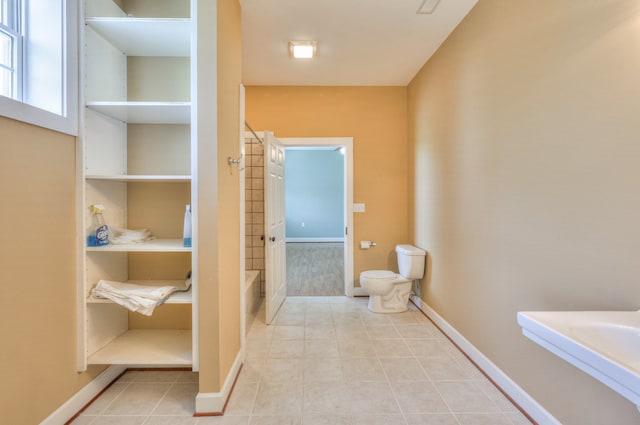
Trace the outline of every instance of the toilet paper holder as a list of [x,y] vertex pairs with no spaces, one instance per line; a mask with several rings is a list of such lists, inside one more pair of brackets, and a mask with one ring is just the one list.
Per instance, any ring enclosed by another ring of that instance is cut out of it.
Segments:
[[360,248],[363,249],[368,249],[376,246],[376,243],[371,241],[362,240],[361,242],[360,240]]

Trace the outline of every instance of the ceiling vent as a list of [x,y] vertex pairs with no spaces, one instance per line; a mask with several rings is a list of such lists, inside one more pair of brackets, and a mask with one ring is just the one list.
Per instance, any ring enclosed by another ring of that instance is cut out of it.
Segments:
[[416,12],[418,14],[433,14],[438,5],[440,1],[441,0],[422,0],[422,2],[420,6]]

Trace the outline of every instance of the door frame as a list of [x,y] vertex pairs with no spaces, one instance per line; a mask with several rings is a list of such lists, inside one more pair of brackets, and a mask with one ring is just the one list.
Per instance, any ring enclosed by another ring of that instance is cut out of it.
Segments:
[[345,295],[349,297],[353,297],[355,284],[353,258],[354,252],[353,237],[354,233],[353,220],[353,137],[316,137],[294,138],[287,138],[277,137],[286,147],[314,147],[325,148],[329,147],[344,148],[345,160],[344,172],[345,196],[344,204],[345,226],[347,230],[344,236],[344,283]]

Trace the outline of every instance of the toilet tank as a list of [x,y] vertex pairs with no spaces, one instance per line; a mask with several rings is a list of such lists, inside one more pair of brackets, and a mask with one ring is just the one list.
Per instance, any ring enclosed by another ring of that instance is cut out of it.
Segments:
[[404,277],[410,279],[420,279],[424,276],[425,268],[425,262],[426,252],[423,250],[411,245],[397,245],[396,248],[399,272]]

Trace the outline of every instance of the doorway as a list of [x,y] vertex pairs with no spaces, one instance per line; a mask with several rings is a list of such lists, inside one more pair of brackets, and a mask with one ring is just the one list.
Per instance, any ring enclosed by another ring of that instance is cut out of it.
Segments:
[[353,138],[279,138],[286,149],[286,186],[287,256],[287,295],[320,295],[331,296],[342,295],[353,296],[353,243],[352,234],[353,222],[351,206],[353,202],[352,164]]

